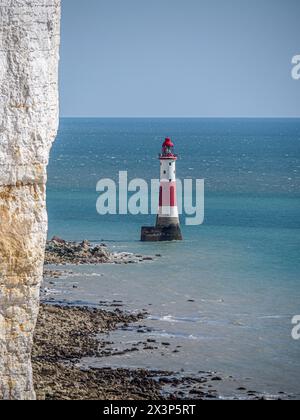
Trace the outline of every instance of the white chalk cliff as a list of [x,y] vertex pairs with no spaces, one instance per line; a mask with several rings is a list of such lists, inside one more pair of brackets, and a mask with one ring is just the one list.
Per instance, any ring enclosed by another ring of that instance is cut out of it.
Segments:
[[58,124],[58,71],[60,28],[60,0],[0,0],[0,399],[34,399],[35,395],[33,387],[30,357],[34,330],[38,313],[39,301],[39,290],[43,273],[44,251],[47,229],[47,216],[45,202],[46,169],[51,145],[56,136]]

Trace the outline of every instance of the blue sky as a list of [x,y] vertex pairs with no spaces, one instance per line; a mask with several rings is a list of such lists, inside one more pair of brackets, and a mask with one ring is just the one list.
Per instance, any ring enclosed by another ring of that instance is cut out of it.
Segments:
[[103,117],[257,117],[300,116],[300,82],[291,79],[292,56],[300,53],[300,0],[67,0],[62,0],[62,35],[60,75],[61,116]]

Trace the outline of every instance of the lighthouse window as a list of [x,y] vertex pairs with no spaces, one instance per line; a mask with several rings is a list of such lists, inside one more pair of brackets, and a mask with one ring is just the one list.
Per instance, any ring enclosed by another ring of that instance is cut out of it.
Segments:
[[172,166],[172,163],[169,163],[169,166]]
[[166,170],[164,170],[164,174],[166,174]]

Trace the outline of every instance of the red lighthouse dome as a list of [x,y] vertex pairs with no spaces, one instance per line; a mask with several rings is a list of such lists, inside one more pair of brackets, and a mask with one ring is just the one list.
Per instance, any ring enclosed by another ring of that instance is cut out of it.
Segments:
[[163,142],[163,147],[170,147],[170,148],[174,147],[174,145],[170,138],[166,138],[164,144]]
[[170,158],[177,159],[177,157],[174,153],[174,144],[170,138],[166,138],[162,146],[162,153],[160,156],[161,159],[166,159]]

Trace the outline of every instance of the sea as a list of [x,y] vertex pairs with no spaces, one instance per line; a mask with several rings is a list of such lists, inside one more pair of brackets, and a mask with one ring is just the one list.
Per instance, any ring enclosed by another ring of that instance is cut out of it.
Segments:
[[[57,282],[57,287],[53,294],[57,299],[81,304],[96,305],[104,301],[122,301],[128,311],[148,310],[147,324],[149,337],[169,342],[181,351],[127,353],[122,356],[113,356],[92,361],[95,366],[161,369],[186,372],[211,371],[218,372],[228,378],[235,378],[260,392],[274,395],[281,391],[291,397],[300,397],[300,341],[292,338],[292,320],[300,311],[300,119],[79,119],[61,119],[58,137],[52,149],[48,173],[47,201],[49,218],[49,238],[55,235],[73,241],[105,242],[114,252],[127,252],[160,257],[139,264],[72,267],[73,275]],[[173,138],[178,156],[177,175],[179,179],[203,179],[205,187],[205,211],[203,225],[186,226],[184,214],[182,218],[183,241],[168,243],[140,243],[140,226],[152,226],[155,222],[155,215],[99,215],[95,207],[99,196],[96,187],[99,180],[106,178],[118,181],[120,171],[128,171],[128,179],[142,178],[148,182],[159,177],[159,162],[157,157],[166,136]],[[113,341],[126,346],[138,339],[138,332],[133,328],[112,333]]]

